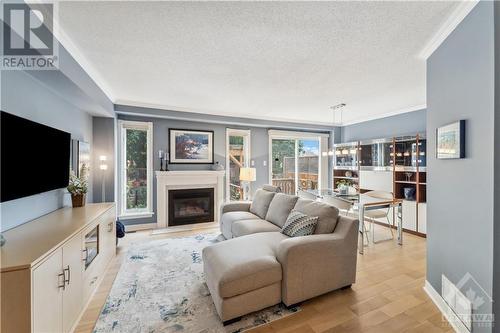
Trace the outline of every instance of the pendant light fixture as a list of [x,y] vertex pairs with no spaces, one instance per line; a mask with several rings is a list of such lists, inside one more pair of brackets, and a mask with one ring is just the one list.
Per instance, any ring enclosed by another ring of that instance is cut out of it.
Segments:
[[[333,118],[332,125],[335,125],[335,117],[337,112],[339,112],[340,121],[340,125],[342,125],[343,108],[347,105],[345,103],[341,103],[330,107],[332,111],[332,116]],[[349,150],[345,149],[334,151],[333,147],[327,152],[323,152],[322,155],[325,156],[341,155],[345,155],[349,154]]]

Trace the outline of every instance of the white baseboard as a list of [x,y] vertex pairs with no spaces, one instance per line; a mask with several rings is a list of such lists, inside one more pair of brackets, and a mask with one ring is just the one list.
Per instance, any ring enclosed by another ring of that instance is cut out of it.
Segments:
[[153,229],[157,228],[157,223],[145,223],[143,224],[139,224],[125,225],[125,232],[131,232],[136,231]]
[[426,280],[423,288],[424,290],[439,309],[443,315],[448,321],[456,332],[461,333],[471,333],[458,317],[448,305],[437,291],[433,288],[431,284]]
[[165,228],[156,229],[152,231],[152,235],[155,235],[169,233],[181,232],[199,230],[216,228],[220,227],[218,222],[210,222],[208,223],[202,223],[183,225],[177,226],[173,226]]

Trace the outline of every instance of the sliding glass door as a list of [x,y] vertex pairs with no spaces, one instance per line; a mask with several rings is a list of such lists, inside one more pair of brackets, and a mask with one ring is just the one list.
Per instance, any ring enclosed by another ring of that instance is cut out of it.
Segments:
[[319,155],[320,143],[318,139],[315,140],[308,139],[304,140],[297,140],[299,146],[298,153],[298,189],[301,190],[318,189],[319,173]]
[[321,137],[309,137],[301,138],[291,134],[288,138],[285,132],[279,135],[274,137],[270,134],[270,162],[272,166],[271,175],[272,184],[280,187],[284,193],[292,194],[296,194],[298,190],[318,189],[320,187],[321,175]]
[[226,133],[226,199],[229,201],[236,201],[245,199],[244,192],[245,190],[240,181],[240,169],[243,167],[250,167],[249,163],[250,155],[250,131],[248,130],[227,129]]

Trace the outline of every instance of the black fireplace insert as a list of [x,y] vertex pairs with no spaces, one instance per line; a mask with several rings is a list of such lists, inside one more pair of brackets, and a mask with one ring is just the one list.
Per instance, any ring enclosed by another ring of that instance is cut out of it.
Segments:
[[214,221],[214,188],[199,188],[195,189],[190,189],[168,190],[168,207],[169,214],[168,226],[174,226],[210,222]]

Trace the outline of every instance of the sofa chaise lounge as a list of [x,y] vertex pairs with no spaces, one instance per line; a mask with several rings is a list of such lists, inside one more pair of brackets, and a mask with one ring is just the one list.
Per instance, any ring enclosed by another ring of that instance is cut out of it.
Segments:
[[[218,313],[224,324],[238,320],[241,316],[282,302],[289,307],[303,301],[340,288],[347,287],[355,282],[357,253],[358,227],[358,220],[339,215],[338,209],[330,205],[277,192],[275,188],[268,186],[257,191],[252,202],[237,202],[227,203],[222,207],[220,225],[222,234],[226,240],[206,247],[202,253],[206,281]],[[280,232],[292,208],[306,215],[319,217],[314,234],[300,237],[289,237]]]

